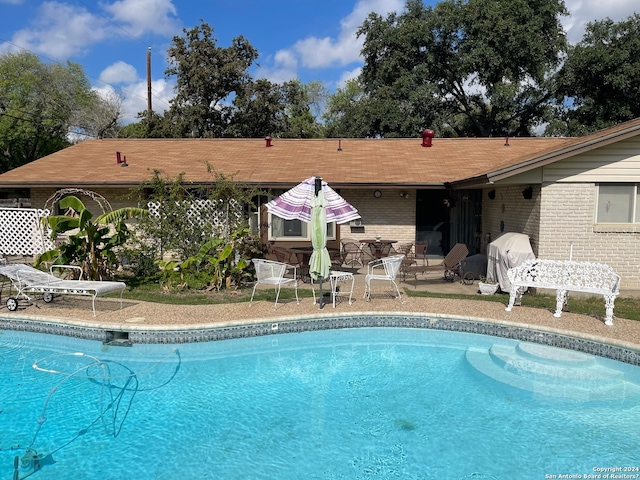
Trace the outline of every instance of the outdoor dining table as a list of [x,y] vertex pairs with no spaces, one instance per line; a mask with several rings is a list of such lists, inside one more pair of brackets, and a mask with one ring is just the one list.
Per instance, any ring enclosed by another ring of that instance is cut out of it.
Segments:
[[397,243],[397,240],[381,239],[364,239],[359,241],[362,244],[367,244],[371,246],[376,258],[381,258],[385,256],[384,250],[389,251],[385,247],[390,246],[395,243]]
[[[309,267],[309,263],[313,250],[313,246],[303,246],[299,247],[291,247],[287,249],[292,252],[296,255],[296,256],[300,265],[300,278],[304,281],[310,278]],[[333,248],[326,248],[330,253],[333,251],[339,251],[339,249]]]

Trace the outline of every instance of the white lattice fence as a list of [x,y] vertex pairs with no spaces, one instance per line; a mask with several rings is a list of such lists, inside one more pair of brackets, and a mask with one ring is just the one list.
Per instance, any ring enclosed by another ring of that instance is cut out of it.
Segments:
[[17,208],[0,208],[0,252],[6,255],[38,255],[53,248],[54,244],[49,238],[49,233],[43,230],[42,219],[50,214],[48,210]]
[[[243,215],[243,211],[242,204],[233,199],[229,201],[230,207],[228,211],[220,205],[216,205],[216,201],[212,200],[198,200],[192,201],[186,215],[188,220],[191,225],[201,224],[206,222],[212,225],[215,231],[222,235],[228,234],[230,226],[238,224],[241,220]],[[147,207],[150,215],[155,216],[159,216],[159,210],[160,206],[159,202],[149,202]]]

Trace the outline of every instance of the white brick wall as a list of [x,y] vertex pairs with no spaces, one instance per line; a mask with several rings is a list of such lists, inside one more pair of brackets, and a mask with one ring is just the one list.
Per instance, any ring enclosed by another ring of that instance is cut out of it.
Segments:
[[587,261],[609,264],[622,278],[621,289],[640,289],[640,237],[639,233],[595,232],[594,227],[596,192],[596,186],[592,183],[556,183],[543,186],[541,208],[545,213],[540,225],[540,258],[565,259],[569,258],[570,242],[573,242],[573,259],[579,261]]
[[[482,202],[482,220],[483,238],[486,239],[489,233],[491,242],[499,237],[502,233],[511,232],[526,233],[530,238],[534,252],[538,255],[537,250],[539,238],[540,202],[540,189],[533,185],[533,195],[531,199],[525,199],[522,193],[524,186],[510,186],[508,187],[488,188],[483,191]],[[493,200],[488,197],[488,191],[495,190],[496,194]],[[504,230],[501,232],[501,222],[504,222]]]
[[504,232],[517,232],[529,234],[534,252],[539,258],[554,259],[568,259],[573,241],[573,251],[572,256],[573,260],[605,263],[612,267],[622,278],[621,286],[623,290],[640,290],[640,234],[634,233],[594,232],[596,186],[592,183],[555,183],[543,185],[542,190],[534,186],[532,200],[525,200],[522,195],[523,186],[495,187],[496,195],[494,201],[487,198],[491,188],[483,190],[483,234],[490,233],[492,241],[501,235],[500,222],[504,220]]
[[[357,240],[374,238],[378,235],[384,238],[398,240],[399,243],[415,242],[415,226],[416,194],[415,190],[382,190],[382,196],[378,198],[373,197],[373,190],[353,190],[343,189],[339,192],[343,198],[357,209],[362,218],[364,232],[352,231],[348,224],[340,226],[340,238],[352,238]],[[404,192],[409,194],[409,198],[404,198],[400,195]]]

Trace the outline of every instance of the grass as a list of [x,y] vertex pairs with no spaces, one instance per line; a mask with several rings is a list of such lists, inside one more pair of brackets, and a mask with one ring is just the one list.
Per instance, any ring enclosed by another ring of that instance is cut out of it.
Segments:
[[[125,279],[128,286],[123,295],[124,299],[175,305],[194,305],[225,304],[246,302],[250,300],[252,287],[248,286],[234,290],[206,291],[189,289],[181,291],[164,292],[157,281],[141,280],[129,278]],[[600,296],[587,297],[580,295],[574,295],[570,292],[568,296],[568,304],[565,311],[592,316],[604,317],[605,313],[604,299]],[[405,296],[417,297],[459,299],[502,303],[506,305],[509,299],[507,294],[486,295],[445,294],[405,289]],[[614,310],[615,317],[640,321],[640,298],[634,297],[617,297]],[[527,294],[522,297],[522,305],[534,308],[538,308],[555,311],[555,296],[544,294]],[[271,300],[275,298],[273,289],[258,289],[253,300]],[[294,290],[286,288],[280,291],[280,298],[285,299],[295,298]],[[298,289],[299,298],[311,298],[312,292],[308,289]],[[9,293],[7,284],[1,294],[3,303]],[[118,297],[120,294],[110,294],[111,297]]]
[[[569,291],[568,298],[568,304],[564,311],[593,316],[605,317],[605,304],[602,296],[592,296],[588,297],[581,295],[573,295]],[[497,302],[508,304],[509,298],[508,294],[484,295],[441,294],[405,289],[407,296],[420,297],[445,298]],[[618,297],[615,302],[614,315],[618,318],[623,318],[631,320],[640,320],[640,298],[630,297]],[[525,294],[522,299],[522,305],[535,308],[548,309],[546,310],[555,311],[556,301],[555,295],[541,294]]]
[[[248,302],[251,298],[252,286],[237,289],[216,291],[209,291],[189,289],[164,292],[157,281],[137,281],[131,278],[126,278],[127,287],[122,298],[133,300],[165,304],[182,305],[198,305],[221,304]],[[264,300],[271,300],[275,298],[273,289],[257,289],[253,301]],[[285,299],[295,298],[295,289],[281,289],[280,298]],[[299,289],[297,295],[301,298],[312,297],[312,291],[305,289]]]
[[[249,286],[235,290],[209,291],[189,290],[167,293],[163,293],[160,286],[157,282],[136,281],[128,277],[127,282],[128,287],[122,298],[134,300],[179,305],[198,305],[232,303],[248,302],[251,296],[251,287]],[[582,295],[573,295],[569,292],[568,297],[568,304],[566,308],[569,312],[593,316],[605,316],[605,310],[604,299],[600,296],[586,297]],[[423,297],[460,299],[493,302],[499,302],[506,305],[509,299],[507,294],[482,295],[445,294],[405,289],[405,295],[412,297]],[[640,320],[640,298],[630,297],[618,297],[615,302],[615,317],[632,320]],[[546,294],[525,294],[522,300],[522,305],[534,308],[538,308],[555,311],[555,296]],[[275,292],[271,289],[258,289],[253,300],[272,300]],[[281,289],[280,298],[285,299],[295,298],[294,289]],[[308,289],[298,289],[299,298],[311,297],[313,293]]]

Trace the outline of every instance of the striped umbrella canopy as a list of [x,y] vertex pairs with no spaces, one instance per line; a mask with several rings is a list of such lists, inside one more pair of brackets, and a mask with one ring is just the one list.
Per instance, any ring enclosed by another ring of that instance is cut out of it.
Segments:
[[326,234],[327,222],[334,222],[341,224],[361,218],[356,209],[348,203],[332,189],[319,177],[311,177],[266,204],[268,210],[272,214],[287,220],[300,220],[311,224],[310,226],[313,251],[309,262],[310,274],[314,279],[319,280],[319,287],[320,295],[319,308],[323,309],[322,281],[329,276],[330,268],[330,258],[326,246]]
[[[311,222],[312,201],[315,194],[315,181],[316,177],[310,177],[299,184],[270,201],[266,205],[270,213],[286,220],[293,220],[297,219],[309,223]],[[322,180],[322,191],[325,197],[326,209],[326,221],[341,224],[347,223],[353,220],[361,218],[356,209],[346,201]]]

